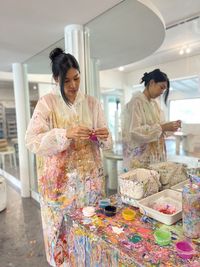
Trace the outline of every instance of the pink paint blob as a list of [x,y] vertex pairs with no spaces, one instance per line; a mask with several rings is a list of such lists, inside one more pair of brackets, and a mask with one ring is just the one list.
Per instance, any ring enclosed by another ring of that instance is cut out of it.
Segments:
[[172,214],[176,213],[177,210],[176,209],[173,205],[167,204],[156,204],[153,206],[153,210],[154,209],[162,213],[171,215]]
[[91,141],[98,141],[98,140],[95,134],[91,134],[89,138],[90,138]]

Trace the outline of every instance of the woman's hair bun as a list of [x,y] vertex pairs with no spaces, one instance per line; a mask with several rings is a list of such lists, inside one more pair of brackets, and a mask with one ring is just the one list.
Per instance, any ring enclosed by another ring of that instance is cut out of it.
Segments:
[[64,51],[60,48],[56,48],[54,49],[50,52],[49,57],[51,60],[52,61],[54,61],[57,56],[61,55]]
[[143,75],[143,77],[141,79],[141,83],[145,82],[149,73],[145,72]]
[[153,73],[154,72],[161,72],[160,69],[154,69]]

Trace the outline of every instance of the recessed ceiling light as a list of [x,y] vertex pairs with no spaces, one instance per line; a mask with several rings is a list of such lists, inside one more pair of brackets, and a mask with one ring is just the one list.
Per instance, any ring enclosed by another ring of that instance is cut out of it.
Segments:
[[122,66],[121,66],[117,69],[120,71],[124,71],[124,67]]
[[190,53],[191,51],[190,47],[187,47],[185,51],[187,52],[185,53]]
[[182,48],[179,52],[180,55],[183,55],[184,54],[184,50]]

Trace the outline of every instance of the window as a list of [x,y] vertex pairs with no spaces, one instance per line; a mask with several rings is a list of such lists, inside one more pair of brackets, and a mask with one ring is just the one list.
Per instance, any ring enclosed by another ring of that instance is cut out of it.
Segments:
[[120,88],[119,90],[115,90],[114,92],[106,93],[102,94],[101,96],[103,100],[104,110],[108,125],[112,135],[114,141],[116,141],[116,142],[121,140],[121,112],[122,96]]
[[200,98],[197,98],[193,99],[189,99],[175,100],[171,100],[170,103],[170,121],[176,120],[178,119],[182,120],[183,123],[200,123]]

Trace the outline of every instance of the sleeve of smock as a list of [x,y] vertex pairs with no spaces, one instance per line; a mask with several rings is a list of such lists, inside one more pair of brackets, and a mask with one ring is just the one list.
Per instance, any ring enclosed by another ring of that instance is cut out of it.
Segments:
[[[158,140],[162,133],[162,129],[160,125],[160,122],[158,123],[151,124],[151,125],[147,123],[145,117],[146,117],[145,112],[143,108],[141,103],[139,101],[135,101],[131,106],[129,112],[130,110],[130,125],[129,129],[130,139],[134,142],[136,142],[140,144],[153,142]],[[157,108],[157,113],[158,111],[160,115],[160,111],[158,105]]]
[[25,139],[26,147],[32,152],[39,155],[44,156],[51,156],[60,152],[66,150],[70,143],[70,140],[66,138],[66,129],[56,128],[50,128],[50,116],[52,112],[44,96],[38,102],[36,106],[32,117],[30,121],[26,132]]
[[[97,102],[97,128],[102,128],[106,127],[109,130],[108,125],[107,125],[103,110],[101,106],[101,103]],[[107,139],[108,140],[102,141],[104,140],[99,140],[100,147],[104,150],[111,149],[112,149],[112,145],[113,145],[112,141],[112,137],[110,131],[109,131],[109,135]]]

